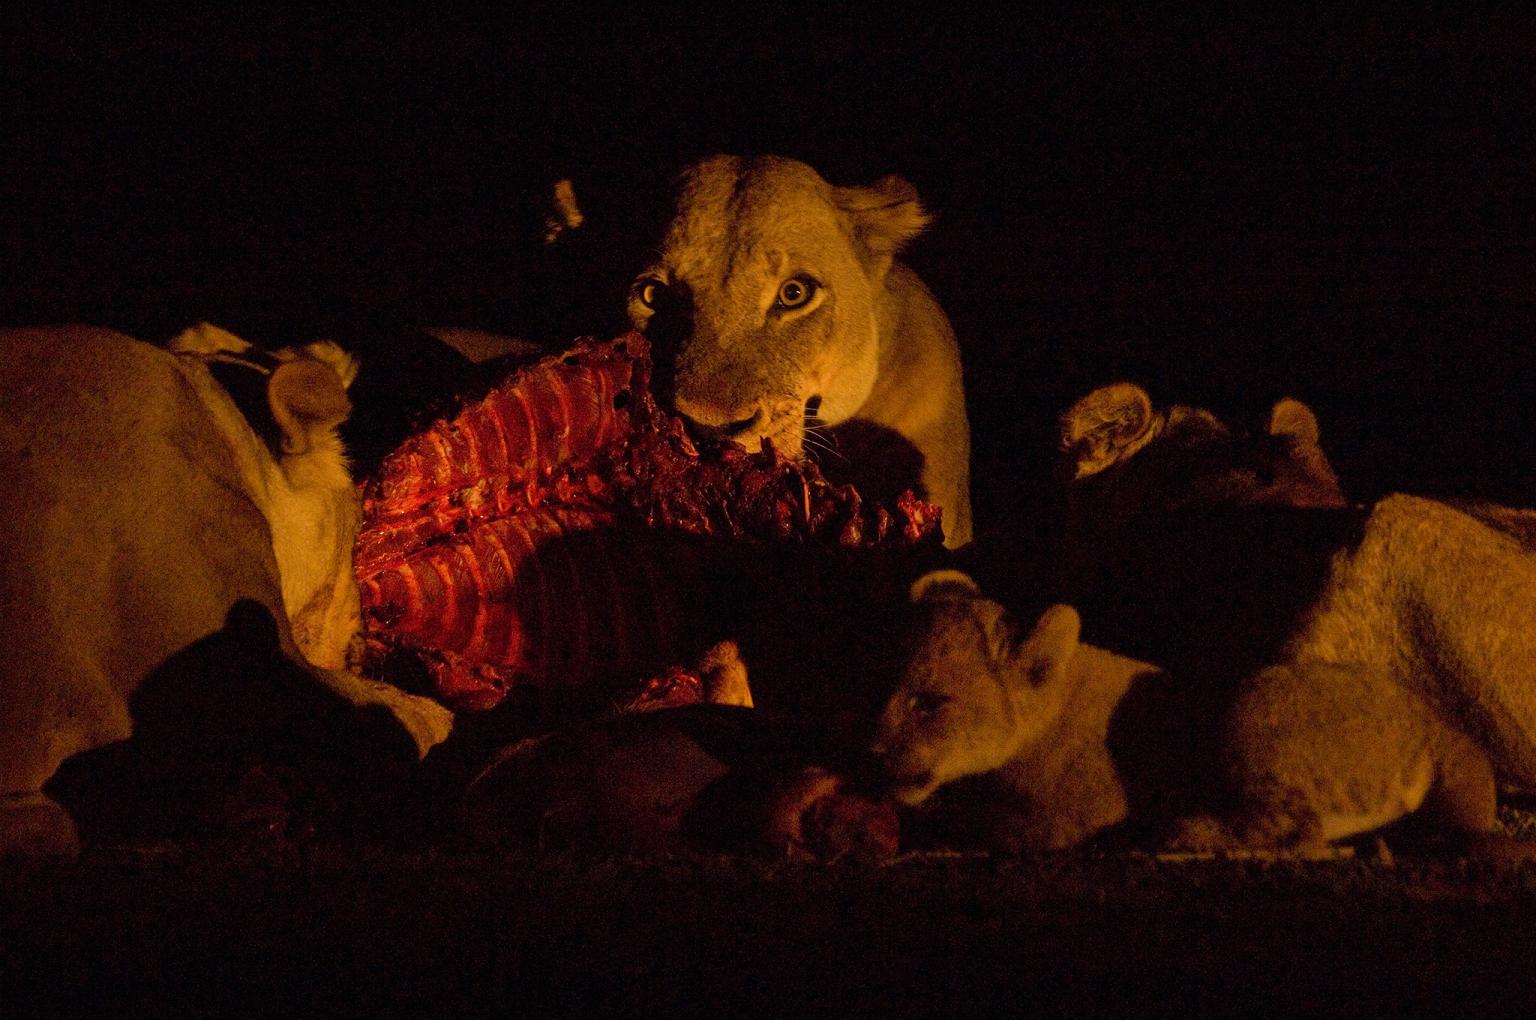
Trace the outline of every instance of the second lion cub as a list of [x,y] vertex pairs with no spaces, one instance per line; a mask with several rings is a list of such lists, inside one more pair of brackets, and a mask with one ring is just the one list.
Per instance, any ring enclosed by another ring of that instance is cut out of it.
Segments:
[[919,580],[913,591],[915,617],[899,683],[880,717],[874,747],[897,799],[919,805],[942,788],[950,819],[977,841],[999,850],[1066,848],[1119,825],[1171,845],[1190,849],[1313,848],[1379,828],[1414,812],[1453,831],[1482,835],[1494,828],[1495,782],[1489,758],[1477,744],[1447,723],[1424,700],[1383,673],[1365,672],[1303,659],[1263,670],[1222,692],[1177,683],[1154,667],[1079,642],[1078,614],[1068,606],[1051,606],[1028,634],[1017,630],[1001,605],[985,597],[964,574],[943,570]]

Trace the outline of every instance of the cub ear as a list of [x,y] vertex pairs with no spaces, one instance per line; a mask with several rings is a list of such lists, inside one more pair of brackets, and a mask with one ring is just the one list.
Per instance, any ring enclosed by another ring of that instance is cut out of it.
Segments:
[[1059,418],[1059,447],[1065,455],[1073,480],[1093,475],[1129,458],[1148,443],[1162,429],[1163,417],[1154,411],[1149,395],[1143,388],[1133,383],[1119,382],[1100,387],[1077,401]]
[[1057,604],[1046,608],[1031,632],[1018,646],[1014,660],[1029,683],[1037,687],[1063,679],[1069,663],[1079,645],[1081,626],[1080,616],[1072,606]]
[[296,455],[307,453],[314,445],[319,434],[334,428],[348,417],[351,407],[342,380],[330,366],[319,361],[301,359],[282,363],[273,370],[267,384],[267,396],[270,409],[282,435],[282,449],[285,454]]
[[919,577],[909,588],[909,601],[913,603],[933,599],[968,597],[981,597],[981,591],[976,582],[968,575],[958,570],[950,569],[940,569],[931,571]]
[[1320,444],[1320,428],[1315,414],[1309,406],[1300,401],[1287,397],[1276,402],[1270,412],[1266,427],[1267,434],[1292,436],[1300,442],[1312,445]]
[[585,220],[577,200],[572,181],[568,178],[562,178],[552,185],[543,215],[543,242],[546,246],[553,245],[566,233],[580,228]]
[[832,194],[833,203],[849,217],[856,239],[867,252],[879,276],[889,267],[890,260],[931,223],[933,218],[923,207],[914,186],[900,177],[889,175],[866,187],[833,187]]

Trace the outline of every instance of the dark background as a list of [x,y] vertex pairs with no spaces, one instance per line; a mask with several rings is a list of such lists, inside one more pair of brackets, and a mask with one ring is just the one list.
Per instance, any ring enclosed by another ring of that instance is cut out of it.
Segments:
[[[1052,417],[1088,387],[1117,377],[1142,381],[1159,400],[1197,402],[1249,423],[1286,393],[1312,402],[1347,488],[1361,498],[1394,489],[1532,501],[1531,362],[1536,23],[1516,16],[1242,21],[1104,11],[1065,18],[967,12],[814,14],[785,7],[653,8],[579,17],[574,4],[519,7],[496,16],[216,13],[147,20],[11,6],[0,39],[5,190],[0,200],[0,318],[9,323],[88,319],[156,339],[203,317],[272,342],[307,338],[345,321],[467,324],[538,336],[604,331],[645,230],[642,212],[681,165],[710,151],[771,152],[803,158],[836,183],[864,183],[891,171],[910,178],[940,218],[909,254],[954,319],[968,364],[981,525],[993,525],[1049,461]],[[569,174],[585,193],[594,230],[584,244],[549,256],[539,250],[536,208],[551,180]]]

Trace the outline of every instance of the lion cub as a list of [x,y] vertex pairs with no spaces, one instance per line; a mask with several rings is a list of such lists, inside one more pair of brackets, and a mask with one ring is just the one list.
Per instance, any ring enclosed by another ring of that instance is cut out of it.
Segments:
[[1263,670],[1224,692],[1190,690],[1149,665],[1079,642],[1079,617],[1069,606],[1051,606],[1028,634],[1017,632],[1003,606],[985,597],[965,574],[944,570],[921,578],[913,588],[914,621],[897,688],[882,711],[872,747],[898,800],[915,805],[948,786],[950,819],[985,845],[1013,851],[1069,847],[1122,824],[1187,849],[1308,848],[1373,830],[1414,812],[1453,830],[1487,834],[1494,826],[1494,780],[1488,757],[1468,737],[1446,724],[1423,700],[1387,675],[1305,660]]
[[674,213],[659,245],[630,288],[629,318],[654,341],[659,394],[697,430],[757,450],[765,440],[789,455],[826,449],[825,470],[838,482],[853,481],[868,498],[892,498],[908,487],[942,507],[946,546],[959,547],[970,540],[969,433],[958,348],[950,323],[932,294],[895,256],[930,223],[912,184],[890,175],[867,187],[833,187],[806,164],[778,157],[720,156],[705,159],[681,174]]

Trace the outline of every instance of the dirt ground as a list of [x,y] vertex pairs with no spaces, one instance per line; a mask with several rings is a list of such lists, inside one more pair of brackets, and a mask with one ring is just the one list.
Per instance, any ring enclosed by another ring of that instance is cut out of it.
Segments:
[[322,849],[261,851],[212,844],[92,853],[72,864],[9,864],[0,870],[0,995],[7,1016],[115,1015],[918,1015],[946,1014],[1231,1016],[1250,1011],[1299,1015],[1494,1015],[1529,1005],[1536,986],[1536,870],[1427,859],[1385,859],[1370,849],[1344,861],[1170,861],[1074,853],[1046,857],[914,856],[887,863],[810,864],[715,856],[492,858],[469,853],[405,854]]

